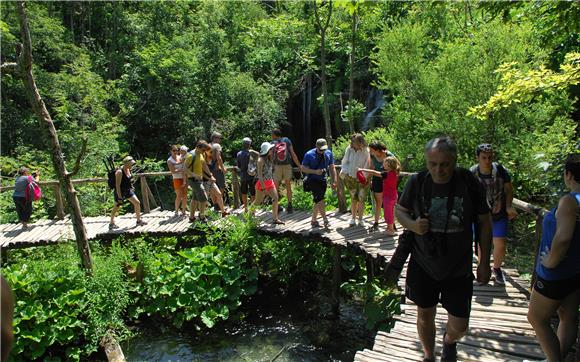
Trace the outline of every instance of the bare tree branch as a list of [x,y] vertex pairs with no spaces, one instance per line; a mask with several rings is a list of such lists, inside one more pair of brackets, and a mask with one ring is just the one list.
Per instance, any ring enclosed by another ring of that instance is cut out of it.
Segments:
[[80,164],[81,160],[85,157],[87,149],[88,140],[86,136],[83,136],[81,149],[78,155],[76,160],[72,171],[68,173],[69,178],[70,177],[74,177],[78,172],[80,168]]

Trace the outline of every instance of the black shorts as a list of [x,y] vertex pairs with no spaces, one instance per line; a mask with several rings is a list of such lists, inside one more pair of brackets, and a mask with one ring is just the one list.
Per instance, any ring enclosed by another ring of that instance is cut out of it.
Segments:
[[313,201],[315,204],[325,199],[325,195],[327,187],[327,183],[326,180],[322,180],[310,179],[308,181],[310,189],[310,193],[311,192],[313,197]]
[[580,288],[580,274],[576,275],[576,276],[569,278],[557,280],[546,280],[538,276],[534,284],[534,290],[540,294],[550,299],[557,300],[562,300],[566,298],[566,297]]
[[247,195],[249,191],[250,196],[255,196],[255,178],[251,178],[253,179],[243,180],[241,182],[241,194]]
[[122,198],[119,198],[115,189],[113,192],[114,196],[115,203],[119,205],[123,203],[125,200],[130,198],[133,196],[135,196],[134,190],[132,189],[127,189],[125,190],[121,189],[121,192]]
[[379,177],[373,176],[371,180],[371,191],[375,193],[382,193],[383,191],[383,181],[381,177]]
[[406,297],[422,308],[430,308],[435,306],[440,302],[450,315],[460,318],[469,318],[471,307],[471,302],[473,291],[473,275],[439,281],[434,279],[417,264],[412,256],[408,266],[406,284]]

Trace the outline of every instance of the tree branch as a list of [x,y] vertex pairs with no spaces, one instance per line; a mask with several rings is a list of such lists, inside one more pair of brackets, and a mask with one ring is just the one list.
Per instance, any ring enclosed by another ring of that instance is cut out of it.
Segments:
[[72,171],[68,173],[68,176],[72,177],[76,175],[78,172],[80,168],[80,163],[86,154],[87,148],[88,140],[86,136],[83,136],[81,149],[78,155],[76,160]]

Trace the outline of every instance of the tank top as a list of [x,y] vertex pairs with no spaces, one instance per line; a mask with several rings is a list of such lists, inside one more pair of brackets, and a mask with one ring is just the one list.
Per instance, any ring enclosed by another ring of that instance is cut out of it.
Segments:
[[122,176],[120,186],[122,192],[127,191],[132,189],[132,185],[131,181],[132,175],[131,173],[130,176],[127,176],[123,169],[124,168],[119,169],[121,170]]
[[[576,212],[576,221],[571,243],[564,258],[556,268],[545,268],[540,262],[539,257],[536,267],[537,274],[542,278],[548,280],[558,280],[570,278],[580,274],[580,194],[573,192],[569,193],[576,201],[578,205]],[[547,249],[551,249],[553,238],[555,234],[557,225],[556,214],[556,208],[552,208],[544,217],[542,225],[543,229],[539,252]]]
[[264,157],[264,161],[262,173],[264,181],[265,180],[272,180],[273,178],[273,164],[269,157]]
[[175,173],[172,173],[172,178],[175,179],[182,179],[183,177],[183,175],[181,171],[183,170],[183,163],[174,159],[172,158],[174,157],[169,157],[167,161],[169,163],[173,164],[175,169]]
[[[374,155],[371,155],[371,159],[373,166],[375,170],[380,172],[384,171],[383,165],[383,161],[379,161]],[[380,176],[373,176],[373,178],[377,180],[381,180],[383,178]]]

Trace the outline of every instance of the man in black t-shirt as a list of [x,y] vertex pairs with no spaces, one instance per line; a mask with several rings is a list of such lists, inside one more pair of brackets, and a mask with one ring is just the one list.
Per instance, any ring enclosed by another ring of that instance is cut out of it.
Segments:
[[406,296],[417,305],[418,312],[417,325],[419,337],[424,350],[426,362],[434,361],[436,308],[439,301],[449,314],[443,341],[442,361],[456,361],[456,343],[465,333],[468,326],[473,288],[472,260],[473,256],[473,237],[472,224],[476,223],[479,243],[481,248],[480,263],[477,269],[477,281],[481,284],[488,284],[490,277],[489,255],[491,242],[491,219],[482,184],[467,170],[456,168],[457,153],[455,143],[448,137],[438,137],[428,142],[425,148],[427,171],[412,176],[407,183],[396,208],[396,217],[403,226],[413,232],[411,255],[407,273],[406,288]]
[[513,197],[513,186],[511,181],[511,177],[507,169],[499,163],[493,162],[494,158],[494,151],[491,144],[479,144],[476,149],[477,164],[471,167],[470,171],[481,181],[485,188],[487,199],[491,209],[492,219],[493,223],[492,227],[493,239],[493,273],[497,284],[501,285],[505,285],[505,279],[501,267],[505,258],[506,252],[506,241],[508,229],[508,221],[516,217],[517,213],[512,205]]

